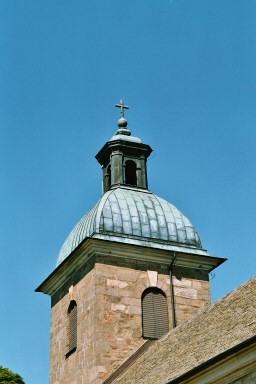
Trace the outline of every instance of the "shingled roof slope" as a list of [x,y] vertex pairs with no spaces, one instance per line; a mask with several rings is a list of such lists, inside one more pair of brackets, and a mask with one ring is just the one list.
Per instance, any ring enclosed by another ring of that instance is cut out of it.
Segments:
[[256,335],[256,308],[255,304],[256,290],[256,277],[232,292],[184,324],[172,330],[162,338],[158,340],[141,356],[120,376],[116,379],[115,384],[132,384],[136,383],[145,384],[164,384],[179,377],[243,342]]

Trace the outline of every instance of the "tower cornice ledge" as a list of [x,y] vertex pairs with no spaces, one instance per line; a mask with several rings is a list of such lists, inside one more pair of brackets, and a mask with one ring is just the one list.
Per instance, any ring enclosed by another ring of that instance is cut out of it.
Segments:
[[[87,274],[93,267],[95,263],[98,263],[128,266],[137,269],[150,268],[168,274],[171,266],[194,269],[207,274],[227,260],[226,259],[212,256],[208,256],[206,250],[192,249],[186,249],[186,247],[161,245],[149,242],[145,242],[137,245],[124,242],[124,238],[113,241],[104,238],[103,240],[100,234],[96,234],[94,238],[86,238],[39,286],[35,292],[41,292],[52,296],[58,290],[69,280],[74,273],[80,270],[84,270],[83,274]],[[69,281],[70,285],[75,284],[75,281]],[[114,240],[112,235],[110,239]]]
[[140,157],[142,153],[144,154],[147,159],[153,150],[148,144],[146,144],[130,140],[123,140],[115,136],[117,139],[108,141],[96,155],[95,157],[101,165],[102,165],[106,164],[109,160],[111,154],[115,149],[119,150],[121,149],[123,154],[130,155],[134,155]]

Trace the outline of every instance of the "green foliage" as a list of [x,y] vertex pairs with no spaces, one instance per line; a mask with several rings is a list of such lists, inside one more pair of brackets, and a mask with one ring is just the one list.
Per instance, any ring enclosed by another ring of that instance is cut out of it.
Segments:
[[0,367],[0,384],[25,384],[25,383],[20,375],[14,373],[10,370],[1,366]]

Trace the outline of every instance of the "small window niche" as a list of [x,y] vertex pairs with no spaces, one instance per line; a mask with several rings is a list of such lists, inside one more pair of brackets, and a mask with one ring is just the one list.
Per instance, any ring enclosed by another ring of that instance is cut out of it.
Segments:
[[110,189],[111,185],[111,165],[108,165],[106,175],[106,186],[107,190]]
[[153,287],[145,290],[142,295],[142,319],[143,337],[146,339],[157,339],[161,337],[169,331],[169,321],[167,303],[167,299],[165,293],[157,288]]
[[127,160],[125,164],[125,183],[132,186],[137,186],[137,167],[135,162],[131,160]]

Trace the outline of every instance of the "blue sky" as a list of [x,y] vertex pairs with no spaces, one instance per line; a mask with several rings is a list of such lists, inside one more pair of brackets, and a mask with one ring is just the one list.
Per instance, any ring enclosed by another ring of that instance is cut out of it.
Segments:
[[131,132],[153,147],[154,151],[148,163],[149,189],[176,205],[196,226],[204,246],[210,254],[230,259],[217,269],[210,283],[214,302],[255,275],[256,157],[255,153],[256,129],[256,1],[230,0],[139,0],[75,0],[0,0],[0,103],[1,169],[0,173],[1,229],[0,235],[1,259],[0,299],[2,309],[0,319],[0,364],[9,367],[23,376],[27,384],[44,384],[49,382],[50,298],[33,290],[54,270],[59,251],[65,239],[78,220],[97,202],[101,195],[101,168],[93,156],[116,131],[119,112],[113,107],[123,96],[130,109],[126,114]]

